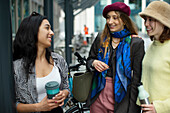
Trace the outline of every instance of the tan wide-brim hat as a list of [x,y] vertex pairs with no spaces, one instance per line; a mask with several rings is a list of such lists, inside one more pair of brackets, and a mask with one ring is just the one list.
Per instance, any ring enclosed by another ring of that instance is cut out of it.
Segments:
[[164,25],[168,27],[169,29],[170,27],[170,4],[166,3],[168,2],[160,1],[154,1],[152,2],[146,7],[144,11],[143,11],[138,14],[143,18],[146,16],[152,17],[153,18],[157,20],[163,24]]

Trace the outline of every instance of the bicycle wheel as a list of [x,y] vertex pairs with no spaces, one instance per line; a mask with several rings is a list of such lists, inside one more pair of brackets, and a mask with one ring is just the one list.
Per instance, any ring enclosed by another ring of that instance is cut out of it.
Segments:
[[74,106],[70,108],[64,113],[80,113],[79,110],[80,110],[78,106]]

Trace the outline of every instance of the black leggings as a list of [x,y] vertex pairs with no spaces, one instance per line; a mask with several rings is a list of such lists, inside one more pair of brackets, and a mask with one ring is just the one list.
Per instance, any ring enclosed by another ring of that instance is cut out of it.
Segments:
[[40,112],[43,113],[64,113],[62,108],[60,107],[56,107],[58,108],[55,108],[50,111]]

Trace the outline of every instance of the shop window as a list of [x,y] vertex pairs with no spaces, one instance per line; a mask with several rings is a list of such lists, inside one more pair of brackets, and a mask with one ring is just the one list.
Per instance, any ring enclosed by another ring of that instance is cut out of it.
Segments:
[[124,0],[112,0],[112,3],[119,2],[124,2]]
[[24,9],[23,14],[24,12],[23,16],[24,14],[24,18],[28,16],[29,14],[29,0],[24,0],[24,4],[23,11]]
[[22,17],[22,13],[20,12],[22,11],[21,8],[22,4],[21,6],[21,0],[18,0],[18,25],[20,25]]
[[15,33],[16,31],[15,26],[16,28],[16,21],[15,23],[16,19],[16,15],[15,11],[16,7],[15,4],[16,6],[15,1],[16,0],[11,0],[11,6],[10,4],[11,8],[10,6],[11,10],[11,14],[12,26],[12,37],[15,37]]
[[163,0],[166,2],[170,4],[170,0]]
[[38,9],[38,13],[42,14],[41,13],[41,6],[39,4]]

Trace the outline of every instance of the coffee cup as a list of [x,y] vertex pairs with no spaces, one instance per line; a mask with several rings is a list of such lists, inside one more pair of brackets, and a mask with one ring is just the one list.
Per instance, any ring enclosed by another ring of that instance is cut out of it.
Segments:
[[55,81],[51,81],[47,83],[46,82],[45,87],[48,99],[52,99],[55,95],[59,93],[59,83]]

